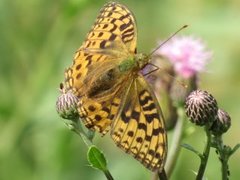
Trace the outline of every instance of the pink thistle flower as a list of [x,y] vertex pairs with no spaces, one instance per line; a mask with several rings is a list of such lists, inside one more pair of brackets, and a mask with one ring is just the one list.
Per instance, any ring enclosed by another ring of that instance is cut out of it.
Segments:
[[157,54],[162,55],[167,57],[173,65],[176,72],[180,75],[185,78],[189,78],[196,74],[196,73],[201,72],[204,70],[205,66],[212,56],[212,53],[208,50],[206,48],[205,44],[198,38],[197,38],[190,36],[182,36],[180,37],[175,37],[160,48],[156,53]]

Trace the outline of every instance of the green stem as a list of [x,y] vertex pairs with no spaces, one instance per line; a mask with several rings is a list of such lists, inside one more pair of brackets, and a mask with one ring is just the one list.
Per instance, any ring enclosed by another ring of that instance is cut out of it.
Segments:
[[168,179],[167,175],[164,169],[160,172],[158,172],[158,174],[159,180],[168,180]]
[[207,137],[207,143],[205,147],[205,149],[202,155],[201,157],[200,155],[201,161],[201,162],[198,172],[196,179],[197,180],[202,180],[203,178],[204,173],[206,168],[207,163],[210,151],[211,143],[211,134],[208,129],[210,128],[206,127],[205,130]]
[[230,156],[230,154],[231,148],[227,146],[224,145],[222,140],[222,136],[215,136],[214,138],[215,146],[214,146],[219,154],[219,158],[222,166],[221,168],[222,172],[222,180],[227,180],[229,175],[228,160]]
[[184,112],[183,108],[178,108],[178,117],[179,117],[176,123],[174,130],[172,141],[169,152],[168,151],[168,156],[167,161],[165,166],[166,170],[166,173],[168,177],[170,177],[174,168],[174,167],[176,164],[177,159],[180,152],[180,146],[183,135],[183,128],[185,119]]
[[[91,132],[86,133],[82,127],[80,121],[79,123],[79,119],[75,119],[71,121],[73,122],[72,126],[74,127],[70,129],[75,132],[75,133],[79,135],[88,148],[92,145],[94,144],[92,143],[93,133]],[[103,172],[107,179],[108,180],[114,180],[109,170],[107,169],[106,168]]]
[[107,179],[110,180],[114,180],[114,179],[111,174],[108,170],[105,170],[104,173]]
[[222,163],[222,180],[228,180],[229,171],[228,168],[228,162],[227,164],[228,160],[223,160],[221,161]]
[[73,128],[70,129],[80,136],[83,141],[86,145],[88,147],[92,145],[93,144],[91,140],[90,138],[89,140],[87,133],[86,134],[82,127],[80,121],[79,123],[79,119],[72,120],[73,124],[72,123],[73,127]]

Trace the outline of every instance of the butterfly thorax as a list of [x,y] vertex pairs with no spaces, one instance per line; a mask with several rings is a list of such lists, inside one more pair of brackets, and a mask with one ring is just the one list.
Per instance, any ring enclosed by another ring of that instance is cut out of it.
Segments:
[[120,72],[125,72],[131,70],[133,72],[137,72],[143,68],[147,65],[149,61],[149,57],[145,54],[141,53],[137,54],[133,55],[135,56],[130,57],[127,59],[122,61],[120,65],[119,64],[119,68]]

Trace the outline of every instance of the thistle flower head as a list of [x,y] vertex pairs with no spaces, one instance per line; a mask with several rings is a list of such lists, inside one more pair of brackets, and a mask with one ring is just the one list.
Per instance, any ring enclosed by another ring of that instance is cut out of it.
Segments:
[[218,115],[211,128],[212,133],[215,135],[221,135],[226,132],[230,128],[231,124],[231,118],[228,113],[221,109],[218,109]]
[[77,109],[77,105],[78,99],[72,92],[72,91],[65,92],[62,88],[61,90],[62,94],[58,97],[56,104],[56,109],[58,113],[62,118],[67,119],[75,119],[80,116],[79,115]]
[[217,102],[213,96],[206,91],[198,90],[191,92],[189,96],[186,99],[186,105],[185,103],[186,113],[188,117],[189,117],[191,122],[196,124],[197,125],[201,126],[206,125],[211,125],[214,120],[216,119],[218,110]]
[[173,65],[176,72],[180,75],[185,78],[189,78],[199,72],[203,71],[207,62],[208,62],[212,55],[211,51],[206,50],[206,46],[205,45],[200,39],[190,36],[183,36],[179,37],[174,37],[167,43],[159,49],[156,53],[157,54],[165,56],[170,60]]

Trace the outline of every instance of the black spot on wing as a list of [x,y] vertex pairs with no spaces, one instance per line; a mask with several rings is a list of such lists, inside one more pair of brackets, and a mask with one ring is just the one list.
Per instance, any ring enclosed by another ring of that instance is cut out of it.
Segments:
[[118,131],[122,133],[125,131],[121,128],[118,128]]
[[82,74],[80,72],[76,75],[76,79],[80,79]]
[[77,72],[82,66],[82,64],[78,64],[76,67]]
[[141,108],[145,111],[150,111],[154,109],[156,109],[155,103],[153,102],[147,106],[146,105]]
[[109,17],[114,13],[110,12],[105,16]]
[[88,110],[92,112],[96,110],[97,109],[93,106],[91,104],[88,108]]
[[145,132],[147,129],[147,128],[146,124],[142,123],[138,123],[138,129],[143,129]]
[[163,134],[165,130],[161,127],[159,127],[155,129],[154,128],[152,133],[154,136],[158,136],[159,134]]
[[133,137],[134,133],[133,131],[128,131],[127,135],[128,133],[128,136]]
[[150,123],[155,119],[153,118],[159,119],[159,115],[156,113],[153,113],[149,114],[144,114],[145,117],[147,122]]
[[107,40],[103,40],[100,44],[100,48],[103,49],[104,49],[107,42]]
[[122,119],[124,123],[128,123],[130,119],[130,117],[126,116],[125,112],[122,112],[121,115],[121,119]]
[[110,41],[114,41],[116,39],[117,35],[115,34],[111,34],[110,38],[109,39]]
[[131,115],[131,119],[132,118],[138,121],[140,117],[140,113],[134,110],[133,110]]
[[[128,145],[126,146],[129,147],[129,142],[127,141],[122,141],[120,145],[123,147],[124,147],[124,145]],[[127,147],[125,147],[125,148],[126,148]]]
[[157,159],[161,158],[161,155],[158,153],[156,153],[155,156]]
[[99,115],[95,115],[95,117],[94,117],[96,121],[99,121],[103,118]]
[[98,35],[98,37],[102,37],[103,33],[104,32],[100,32]]
[[151,101],[149,100],[153,101],[152,97],[149,95],[148,91],[144,90],[140,92],[139,95],[139,102],[141,106],[143,106],[149,102],[147,101]]
[[149,155],[154,156],[155,155],[155,151],[151,149],[149,149],[148,154],[151,154]]
[[106,29],[108,26],[108,24],[103,24],[105,25],[101,28]]
[[126,104],[121,114],[121,116],[122,120],[126,123],[128,123],[131,118],[125,114],[131,109],[131,105],[133,104],[129,103],[126,103]]
[[112,18],[111,22],[109,22],[115,25],[114,23],[116,22],[114,21],[118,20],[116,18]]
[[127,25],[129,24],[123,24],[119,27],[120,31],[122,31],[129,26]]
[[117,25],[113,24],[113,27],[108,31],[113,32],[117,29]]
[[130,13],[129,13],[125,15],[120,17],[119,20],[121,20],[121,21],[129,17],[130,15]]
[[152,137],[153,136],[146,135],[145,138],[146,141],[151,141]]
[[137,137],[136,140],[138,143],[142,143],[143,142],[143,138],[139,137]]
[[103,106],[102,111],[104,111],[109,114],[110,113],[110,109],[106,107],[104,107]]

